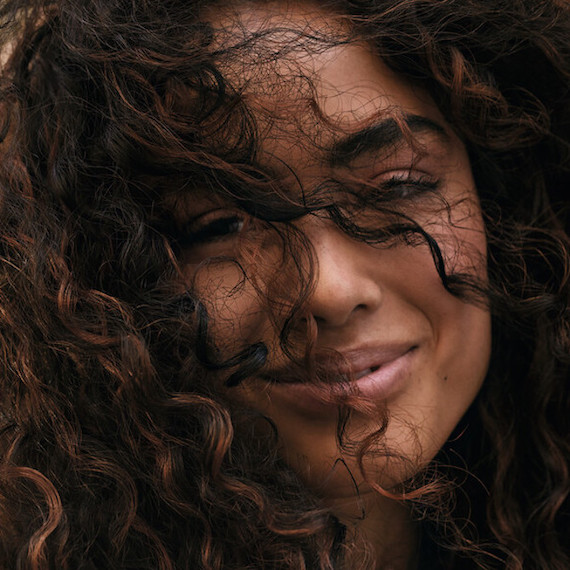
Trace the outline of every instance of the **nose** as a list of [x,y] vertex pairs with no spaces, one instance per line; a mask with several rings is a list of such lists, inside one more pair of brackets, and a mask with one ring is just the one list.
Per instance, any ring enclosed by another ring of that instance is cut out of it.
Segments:
[[359,315],[369,314],[379,307],[382,301],[382,289],[377,274],[379,250],[352,238],[345,234],[330,222],[310,220],[305,225],[305,230],[310,239],[314,250],[316,261],[315,285],[307,307],[320,328],[332,328],[345,326]]

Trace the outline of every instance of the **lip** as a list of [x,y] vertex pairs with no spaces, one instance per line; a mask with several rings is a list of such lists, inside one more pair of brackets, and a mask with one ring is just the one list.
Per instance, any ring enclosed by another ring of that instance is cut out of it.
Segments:
[[338,372],[354,379],[348,384],[320,383],[283,381],[270,381],[268,395],[274,403],[277,399],[287,405],[312,416],[332,413],[331,409],[338,409],[338,396],[345,394],[360,396],[374,402],[386,401],[400,393],[406,386],[419,345],[411,343],[399,343],[374,347],[340,351],[349,365]]

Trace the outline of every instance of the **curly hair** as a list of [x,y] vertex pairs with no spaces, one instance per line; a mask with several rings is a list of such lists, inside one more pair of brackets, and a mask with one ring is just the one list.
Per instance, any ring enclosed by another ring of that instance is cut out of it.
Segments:
[[[311,251],[292,223],[309,212],[324,212],[344,231],[364,241],[427,240],[442,280],[451,293],[490,305],[493,319],[493,357],[482,391],[448,443],[407,495],[431,542],[421,568],[487,568],[564,570],[570,566],[570,307],[570,213],[570,10],[564,0],[335,0],[321,3],[350,21],[350,35],[368,41],[391,69],[426,89],[467,147],[486,223],[489,281],[486,287],[447,270],[436,243],[414,221],[396,213],[389,231],[355,227],[350,215],[358,192],[341,205],[321,195],[299,204],[279,189],[256,161],[260,127],[246,99],[223,72],[219,60],[276,61],[301,42],[315,50],[349,38],[293,33],[279,51],[257,49],[264,37],[237,37],[229,49],[221,48],[204,14],[215,1],[2,0],[0,191],[0,568],[13,570],[321,568],[368,568],[379,562],[352,545],[345,528],[276,452],[278,434],[272,422],[226,398],[217,379],[234,386],[263,367],[269,348],[260,343],[238,347],[229,358],[219,359],[208,332],[213,317],[192,287],[181,292],[180,240],[172,228],[176,202],[202,187],[263,221],[281,235],[285,262],[297,279],[259,287],[277,324],[284,349],[295,352],[290,333],[312,287]],[[392,212],[381,200],[377,209]]]

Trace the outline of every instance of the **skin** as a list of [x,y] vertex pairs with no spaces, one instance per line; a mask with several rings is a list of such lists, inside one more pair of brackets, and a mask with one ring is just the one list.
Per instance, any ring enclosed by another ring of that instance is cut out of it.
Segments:
[[[270,355],[269,374],[248,380],[228,391],[232,398],[269,416],[278,428],[283,457],[342,520],[367,538],[380,558],[394,568],[414,568],[415,530],[406,506],[386,493],[428,464],[446,440],[479,391],[489,366],[491,331],[488,310],[460,299],[445,290],[427,246],[398,244],[388,247],[368,245],[345,235],[328,220],[307,215],[294,223],[310,240],[317,263],[315,286],[306,308],[317,326],[317,347],[354,355],[392,345],[410,347],[394,387],[386,393],[367,395],[354,405],[346,433],[348,441],[359,441],[379,429],[386,414],[390,422],[373,450],[388,449],[397,456],[387,460],[385,452],[366,455],[360,470],[355,451],[339,448],[337,437],[338,406],[319,402],[286,384],[268,382],[268,378],[287,367],[287,360],[278,348],[277,335],[261,298],[249,283],[230,294],[242,275],[232,264],[202,265],[210,257],[234,253],[245,229],[239,229],[187,248],[183,257],[186,276],[202,294],[216,323],[213,329],[215,338],[262,341],[274,349]],[[245,99],[256,112],[262,136],[260,161],[279,175],[294,194],[300,186],[309,190],[331,176],[379,185],[393,178],[438,181],[437,191],[413,193],[401,207],[438,241],[449,271],[466,273],[485,283],[485,232],[466,150],[429,96],[392,72],[365,43],[356,42],[314,52],[300,47],[278,64],[226,66],[227,77],[243,86]],[[343,30],[343,23],[309,4],[245,4],[234,11],[219,11],[211,19],[233,34],[263,30],[276,25],[296,29]],[[338,142],[389,117],[408,115],[425,117],[442,129],[417,129],[412,146],[404,138],[388,150],[365,149],[347,163],[331,163],[324,152]],[[191,208],[198,228],[235,212],[209,198],[192,198]],[[268,244],[253,264],[256,283],[275,270],[279,256]],[[319,115],[305,103],[296,76],[311,77]],[[361,223],[369,223],[369,214],[362,214]],[[183,224],[186,210],[183,206],[179,215]],[[360,394],[357,382],[351,393]]]

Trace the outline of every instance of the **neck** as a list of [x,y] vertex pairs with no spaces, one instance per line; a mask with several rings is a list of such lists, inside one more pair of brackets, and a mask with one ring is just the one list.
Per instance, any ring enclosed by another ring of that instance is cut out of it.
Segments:
[[366,543],[370,546],[377,561],[377,570],[413,570],[417,569],[418,531],[417,524],[412,521],[408,507],[405,503],[384,497],[372,492],[361,497],[356,501],[354,497],[331,500],[329,504],[332,510],[349,531],[353,531],[364,539]]

